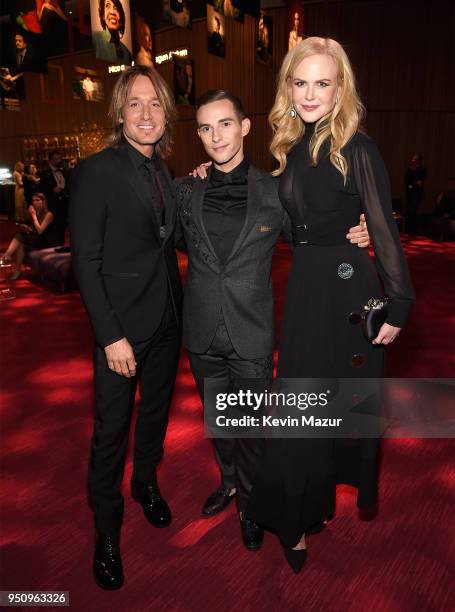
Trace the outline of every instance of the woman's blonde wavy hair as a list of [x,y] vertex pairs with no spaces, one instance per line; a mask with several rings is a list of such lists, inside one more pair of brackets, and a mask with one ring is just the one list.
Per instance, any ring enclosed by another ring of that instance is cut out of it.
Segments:
[[339,43],[329,38],[310,37],[301,42],[289,52],[284,59],[278,78],[277,91],[274,105],[269,113],[269,122],[274,133],[270,148],[271,153],[279,163],[279,167],[272,174],[276,176],[281,174],[286,166],[288,153],[304,134],[305,130],[304,123],[298,117],[292,118],[290,113],[293,107],[290,89],[290,81],[295,70],[302,60],[316,54],[330,55],[335,61],[338,68],[338,84],[341,88],[335,105],[331,112],[321,118],[317,123],[310,144],[310,156],[312,164],[316,167],[321,147],[326,140],[330,139],[330,161],[346,180],[348,169],[346,160],[340,151],[358,130],[364,112],[364,108],[357,93],[354,75],[348,57]]

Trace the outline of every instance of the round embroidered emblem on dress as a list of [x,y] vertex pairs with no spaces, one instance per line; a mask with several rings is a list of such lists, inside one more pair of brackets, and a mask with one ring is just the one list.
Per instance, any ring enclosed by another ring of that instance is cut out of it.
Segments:
[[357,368],[361,367],[365,364],[366,360],[365,356],[361,354],[353,354],[351,358],[351,365],[352,367]]
[[343,263],[338,266],[338,276],[343,279],[348,279],[352,277],[354,272],[354,269],[352,265],[348,263]]

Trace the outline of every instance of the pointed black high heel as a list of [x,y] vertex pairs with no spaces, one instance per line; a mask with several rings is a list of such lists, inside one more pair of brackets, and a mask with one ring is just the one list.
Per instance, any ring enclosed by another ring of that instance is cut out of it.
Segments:
[[307,559],[307,549],[301,549],[297,550],[283,547],[285,557],[289,565],[296,575],[299,573],[303,567]]

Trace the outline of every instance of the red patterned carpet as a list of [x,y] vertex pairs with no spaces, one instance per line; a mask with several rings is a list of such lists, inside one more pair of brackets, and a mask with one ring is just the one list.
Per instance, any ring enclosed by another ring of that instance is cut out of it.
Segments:
[[[453,611],[453,529],[454,475],[453,471],[454,443],[449,440],[385,440],[383,445],[380,512],[372,522],[359,521],[351,488],[339,487],[337,514],[325,532],[310,540],[308,564],[300,575],[294,576],[284,561],[277,539],[267,534],[261,552],[248,553],[241,543],[238,522],[233,506],[220,516],[209,520],[200,518],[200,505],[218,482],[210,441],[203,438],[201,411],[186,358],[183,353],[159,481],[174,513],[174,522],[167,530],[156,530],[147,524],[138,505],[132,501],[127,488],[132,466],[128,460],[124,483],[126,499],[122,546],[126,582],[123,590],[111,593],[98,590],[91,578],[92,518],[86,502],[85,482],[87,457],[92,424],[91,349],[90,330],[77,293],[58,295],[32,282],[27,275],[17,283],[17,299],[0,304],[2,320],[1,487],[1,589],[70,591],[70,605],[74,610],[153,611],[273,611],[277,610],[330,611]],[[398,377],[451,377],[454,371],[453,278],[454,245],[423,239],[405,243],[419,300],[409,326],[389,352],[388,375]],[[286,247],[280,244],[275,257],[274,274],[278,321],[281,317],[284,288],[290,260]]]

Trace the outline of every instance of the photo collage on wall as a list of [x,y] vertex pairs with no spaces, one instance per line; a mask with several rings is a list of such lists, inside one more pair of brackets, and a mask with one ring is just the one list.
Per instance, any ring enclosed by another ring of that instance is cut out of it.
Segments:
[[[154,50],[151,23],[155,28],[165,25],[191,28],[192,19],[207,18],[207,28],[208,52],[222,58],[226,57],[226,21],[230,19],[243,22],[245,13],[255,16],[258,20],[256,54],[257,60],[267,64],[272,60],[272,19],[260,10],[260,0],[212,0],[208,2],[197,0],[159,0],[150,7],[143,8],[145,15],[138,15],[132,20],[130,12],[130,0],[18,0],[13,3],[14,10],[0,19],[0,98],[2,108],[20,109],[20,100],[25,99],[24,72],[47,73],[47,57],[68,53],[69,30],[73,29],[72,48],[79,49],[74,33],[76,29],[82,37],[91,38],[96,57],[112,65],[126,66],[132,63],[154,66]],[[100,75],[93,69],[74,67],[73,94],[75,98],[89,102],[103,100],[103,93]],[[194,104],[194,62],[187,58],[174,58],[174,84],[177,104]]]

